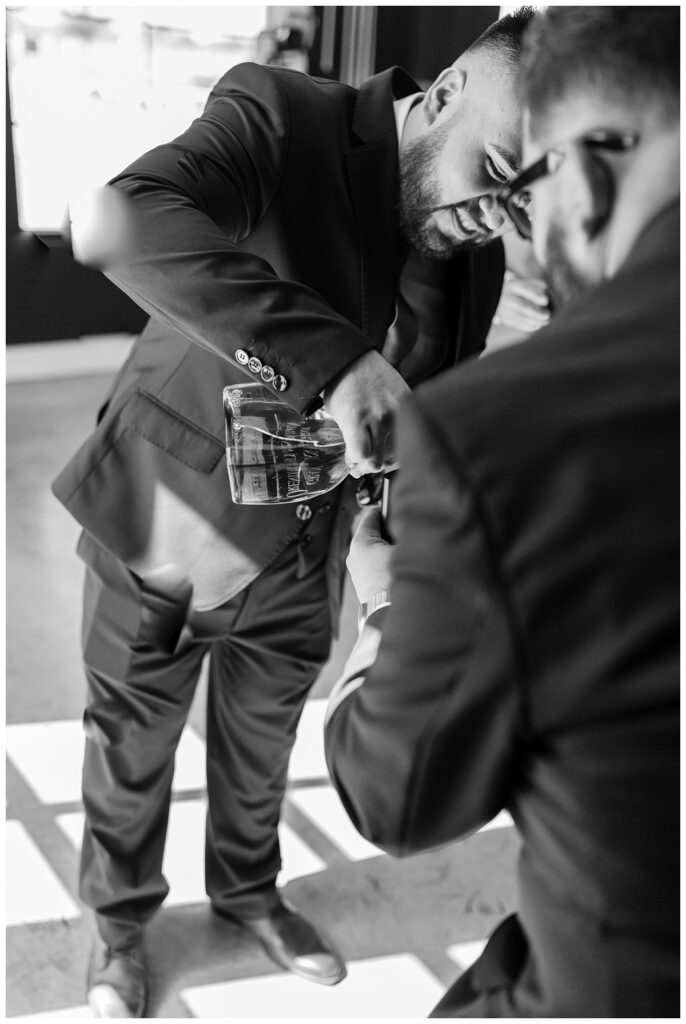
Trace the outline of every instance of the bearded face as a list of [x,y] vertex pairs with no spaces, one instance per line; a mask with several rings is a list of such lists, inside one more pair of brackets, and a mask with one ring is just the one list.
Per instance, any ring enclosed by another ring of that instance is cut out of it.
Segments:
[[447,125],[439,131],[421,136],[408,145],[402,153],[400,179],[400,228],[405,241],[422,254],[435,260],[448,260],[464,249],[476,247],[490,242],[497,232],[484,224],[478,197],[453,204],[442,204],[438,170],[451,127]]

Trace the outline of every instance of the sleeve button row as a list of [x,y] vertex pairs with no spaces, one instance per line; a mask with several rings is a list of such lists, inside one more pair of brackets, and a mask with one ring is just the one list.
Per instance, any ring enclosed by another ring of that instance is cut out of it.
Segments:
[[250,357],[248,353],[242,349],[237,349],[234,355],[237,363],[242,366],[246,366],[254,374],[259,376],[266,384],[271,384],[275,391],[282,392],[288,388],[289,383],[286,377],[280,374],[277,375],[272,367],[263,363],[260,359],[254,356]]

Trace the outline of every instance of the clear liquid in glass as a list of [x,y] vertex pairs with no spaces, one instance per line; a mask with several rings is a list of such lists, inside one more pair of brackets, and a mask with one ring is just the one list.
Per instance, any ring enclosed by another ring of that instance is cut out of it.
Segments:
[[320,412],[304,417],[274,397],[271,391],[259,384],[249,383],[225,387],[223,394],[226,434],[227,467],[233,502],[239,504],[283,504],[304,501],[330,491],[347,476],[348,470],[344,458],[345,446],[341,432],[334,420]]

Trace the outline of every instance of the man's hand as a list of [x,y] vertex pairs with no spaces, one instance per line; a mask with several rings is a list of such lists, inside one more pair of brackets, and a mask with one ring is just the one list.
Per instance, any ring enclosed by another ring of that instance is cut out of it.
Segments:
[[390,563],[393,546],[383,539],[381,532],[381,513],[377,507],[363,512],[357,526],[346,562],[359,602],[363,603],[375,594],[389,588],[391,576]]
[[501,298],[492,323],[504,325],[524,333],[531,333],[550,322],[549,296],[544,281],[533,278],[522,278],[510,271],[506,270]]
[[398,372],[375,350],[370,350],[358,358],[331,382],[324,392],[324,407],[326,412],[335,419],[341,429],[346,446],[345,458],[352,475],[356,477],[394,467],[392,427],[394,414],[400,400],[410,390]]

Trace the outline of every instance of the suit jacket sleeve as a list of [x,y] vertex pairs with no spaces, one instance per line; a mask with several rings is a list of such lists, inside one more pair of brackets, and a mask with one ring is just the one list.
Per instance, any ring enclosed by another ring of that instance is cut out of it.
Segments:
[[265,214],[278,187],[288,144],[290,111],[277,76],[258,65],[243,65],[226,74],[215,87],[202,114],[181,137],[144,155],[110,183],[132,200],[137,230],[135,255],[126,264],[110,268],[108,276],[151,315],[231,361],[237,348],[248,348],[257,340],[263,360],[288,369],[289,387],[281,399],[303,412],[333,376],[373,345],[370,339],[331,308],[319,294],[295,281],[281,280],[266,260],[236,246],[250,235]]
[[393,522],[399,540],[394,554],[391,607],[380,613],[384,625],[377,650],[373,617],[363,631],[340,682],[332,693],[325,733],[326,756],[332,780],[355,826],[367,839],[398,856],[435,847],[468,834],[492,818],[508,801],[519,727],[520,703],[512,632],[477,493],[470,487],[467,472],[457,472],[438,426],[416,400],[405,403],[398,421],[399,453],[402,466],[394,499]]

